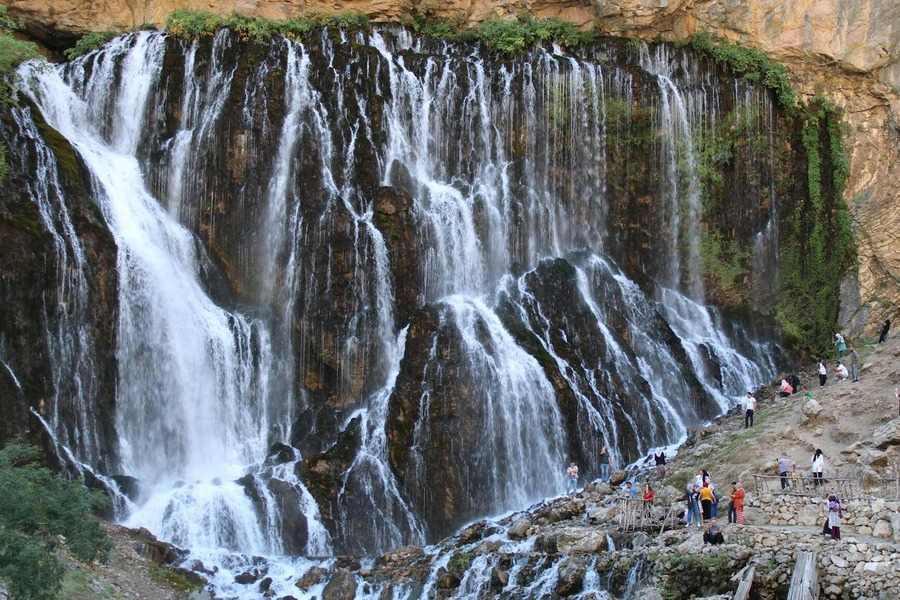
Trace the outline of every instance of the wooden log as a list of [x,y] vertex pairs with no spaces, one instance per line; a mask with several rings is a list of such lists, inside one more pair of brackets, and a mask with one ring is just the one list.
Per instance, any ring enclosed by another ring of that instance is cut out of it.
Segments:
[[751,589],[756,564],[752,563],[745,567],[734,576],[731,580],[739,580],[739,584],[733,600],[748,600]]
[[793,573],[790,586],[786,600],[816,600],[819,596],[819,587],[816,556],[814,552],[797,552],[797,559]]

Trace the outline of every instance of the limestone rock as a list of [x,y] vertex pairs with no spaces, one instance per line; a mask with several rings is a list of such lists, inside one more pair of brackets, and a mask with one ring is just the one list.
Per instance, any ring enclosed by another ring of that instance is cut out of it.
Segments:
[[295,586],[305,592],[307,591],[315,585],[319,583],[324,575],[327,574],[327,570],[320,567],[312,567],[298,579]]
[[819,417],[822,411],[821,405],[814,399],[810,398],[803,405],[801,409],[802,419],[805,422],[809,422],[813,421]]
[[628,476],[626,471],[614,471],[610,476],[610,480],[609,482],[611,486],[616,486],[620,485],[625,482]]
[[564,597],[569,596],[580,591],[583,585],[584,576],[586,568],[584,557],[570,557],[563,560],[558,569],[558,573],[559,581],[557,590],[560,596]]
[[521,518],[513,523],[508,530],[508,536],[512,539],[521,539],[527,536],[527,531],[531,525],[529,518]]
[[556,543],[558,551],[563,554],[584,553],[593,553],[607,550],[607,535],[605,531],[594,528],[578,528],[572,527],[565,529],[559,533],[556,539]]
[[873,444],[878,450],[883,450],[891,446],[900,445],[900,419],[895,419],[876,429],[873,434]]

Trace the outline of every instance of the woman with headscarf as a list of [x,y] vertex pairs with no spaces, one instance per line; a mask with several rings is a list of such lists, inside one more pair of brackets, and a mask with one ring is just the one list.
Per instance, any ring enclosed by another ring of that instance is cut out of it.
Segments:
[[744,516],[744,510],[743,512],[745,497],[745,491],[739,482],[733,482],[734,487],[733,496],[733,503],[736,519],[736,523],[742,525],[745,523]]
[[814,482],[814,486],[824,485],[823,478],[824,456],[821,449],[816,449],[812,459],[812,469],[811,467]]
[[840,530],[841,524],[842,511],[840,503],[837,497],[833,494],[828,496],[828,522],[831,532],[831,539],[836,540],[841,540],[841,534]]

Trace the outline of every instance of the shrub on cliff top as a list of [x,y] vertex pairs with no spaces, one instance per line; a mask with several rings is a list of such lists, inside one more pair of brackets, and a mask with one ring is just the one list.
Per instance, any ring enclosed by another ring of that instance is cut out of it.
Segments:
[[711,57],[717,62],[731,69],[734,73],[754,82],[761,83],[774,91],[780,104],[791,114],[797,107],[797,95],[790,82],[788,69],[783,65],[772,60],[758,50],[737,44],[724,41],[717,41],[707,32],[700,32],[688,40],[687,45],[697,53]]
[[0,451],[0,577],[6,584],[13,599],[51,600],[57,598],[64,572],[64,568],[52,552],[60,536],[64,537],[72,553],[83,561],[106,560],[111,544],[105,531],[91,512],[102,507],[108,500],[102,493],[86,491],[80,482],[68,481],[55,475],[40,463],[41,453],[37,448],[12,442]]
[[234,14],[228,17],[204,11],[176,10],[171,13],[166,22],[166,29],[170,34],[188,39],[194,39],[213,35],[221,29],[229,28],[243,39],[258,42],[266,42],[274,36],[283,36],[299,40],[315,28],[324,26],[351,29],[365,29],[369,27],[368,17],[363,14],[350,11],[329,12],[317,11],[305,11],[290,19],[278,20]]
[[100,47],[104,44],[121,34],[117,31],[107,30],[88,33],[80,39],[72,48],[65,49],[64,54],[68,60],[72,60],[88,53]]
[[588,43],[594,39],[594,34],[590,32],[583,32],[573,25],[559,20],[525,18],[521,20],[506,20],[494,17],[480,24],[471,34],[493,50],[505,53],[510,53],[520,51],[539,42],[555,42],[567,48],[584,43]]

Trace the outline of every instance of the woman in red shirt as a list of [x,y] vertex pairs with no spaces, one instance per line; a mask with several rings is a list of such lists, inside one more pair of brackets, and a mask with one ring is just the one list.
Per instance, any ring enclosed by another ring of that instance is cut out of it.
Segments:
[[744,524],[743,505],[744,507],[745,492],[742,487],[738,482],[733,482],[734,489],[731,494],[732,498],[732,502],[736,518],[736,522],[739,524]]

